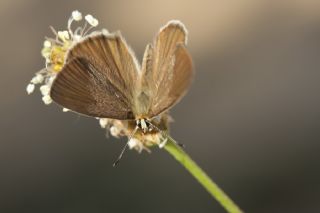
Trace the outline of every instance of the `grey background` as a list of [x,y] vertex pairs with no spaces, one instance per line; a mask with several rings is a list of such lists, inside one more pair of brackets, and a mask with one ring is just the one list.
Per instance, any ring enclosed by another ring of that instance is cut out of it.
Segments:
[[44,36],[52,36],[48,26],[52,25],[57,29],[63,29],[72,10],[77,9],[85,14],[90,13],[99,19],[101,28],[121,31],[140,59],[146,44],[151,41],[158,29],[170,19],[181,19],[189,30],[189,49],[193,56],[196,70],[196,77],[189,94],[171,111],[175,121],[172,125],[172,135],[187,146],[186,150],[231,197],[247,212],[320,212],[320,170],[319,142],[320,136],[320,71],[320,1],[277,1],[249,0],[207,1],[203,0],[185,1],[45,1],[18,1],[0,0],[0,25],[1,29],[0,50],[0,95],[1,99],[0,132],[0,212],[98,212],[225,212],[189,174],[164,151],[155,149],[152,154],[143,153],[139,155],[134,151],[127,152],[119,167],[114,169],[111,165],[118,155],[126,139],[106,139],[96,120],[62,112],[56,105],[44,106],[38,91],[28,97],[24,89],[35,72],[45,66],[40,54]]

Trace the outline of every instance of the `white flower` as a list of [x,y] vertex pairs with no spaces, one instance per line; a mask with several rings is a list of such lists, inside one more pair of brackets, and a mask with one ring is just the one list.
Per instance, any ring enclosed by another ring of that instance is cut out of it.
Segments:
[[51,42],[47,40],[45,40],[43,46],[46,48],[50,48],[51,46]]
[[118,128],[114,126],[113,125],[110,129],[110,131],[111,135],[115,137],[119,137],[120,131],[122,131]]
[[85,16],[85,19],[91,26],[96,27],[98,24],[99,23],[97,19],[96,19],[91,15],[89,14]]
[[141,141],[135,138],[131,138],[128,142],[128,145],[130,149],[134,149],[133,148],[137,150],[140,154],[142,151],[143,150],[145,150],[150,153],[151,151],[146,147],[144,145]]
[[35,85],[33,84],[28,84],[26,90],[28,94],[30,94],[34,91],[35,87]]
[[37,75],[33,77],[31,81],[32,84],[38,84],[42,83],[44,79],[43,75],[39,74],[35,74]]
[[102,128],[106,128],[106,127],[108,123],[108,119],[106,118],[101,118],[99,119],[99,123],[101,127]]
[[58,37],[63,41],[69,40],[70,38],[68,31],[58,31]]
[[137,145],[138,147],[140,143],[141,143],[138,139],[134,138],[132,138],[128,141],[128,145],[130,149],[135,148]]
[[72,12],[72,18],[76,21],[80,21],[82,18],[82,14],[77,10],[76,10]]
[[50,91],[50,86],[49,86],[45,84],[46,85],[42,85],[40,88],[41,94],[44,96],[49,95]]
[[43,102],[47,105],[52,103],[52,100],[50,96],[48,95],[46,95],[42,97]]

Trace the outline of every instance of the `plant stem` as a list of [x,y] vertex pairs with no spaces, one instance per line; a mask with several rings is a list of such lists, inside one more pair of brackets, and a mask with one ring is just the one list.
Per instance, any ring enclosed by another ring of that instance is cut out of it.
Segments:
[[213,182],[207,174],[195,163],[183,149],[179,147],[174,139],[169,136],[168,137],[168,141],[165,147],[166,150],[179,162],[188,170],[211,195],[224,207],[227,212],[232,213],[242,213],[242,211],[223,191],[217,184]]

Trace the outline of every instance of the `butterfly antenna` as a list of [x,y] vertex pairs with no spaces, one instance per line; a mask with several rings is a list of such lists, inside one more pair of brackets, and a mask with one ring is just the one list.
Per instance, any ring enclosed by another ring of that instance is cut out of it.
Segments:
[[124,153],[128,146],[130,141],[134,135],[137,131],[138,130],[138,126],[137,125],[130,135],[127,142],[123,148],[119,156],[115,162],[113,163],[113,167],[117,166],[117,165],[120,161]]
[[[166,132],[167,131],[164,131],[159,128],[150,122],[151,121],[146,120],[147,123],[153,127],[151,128],[154,128],[162,134],[167,138],[171,138],[170,137]],[[183,148],[185,148],[185,145],[181,143],[179,143],[174,140],[172,140],[175,144]]]

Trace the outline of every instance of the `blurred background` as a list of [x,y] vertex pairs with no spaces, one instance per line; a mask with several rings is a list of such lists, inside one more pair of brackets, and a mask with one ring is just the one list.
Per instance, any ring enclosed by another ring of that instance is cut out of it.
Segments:
[[151,41],[161,26],[171,19],[181,19],[189,30],[189,49],[193,57],[196,70],[195,80],[187,96],[171,111],[175,121],[171,126],[173,138],[185,144],[188,152],[245,212],[320,212],[320,60],[320,2],[308,0],[285,0],[281,1],[259,0],[210,0],[175,1],[171,0],[151,1],[46,1],[36,0],[30,1],[0,0],[0,25],[1,29],[0,50],[0,95],[1,99],[0,132],[0,212],[44,212],[48,213],[65,212],[186,212],[225,212],[219,204],[166,152],[155,148],[151,154],[128,151],[117,168],[111,166],[127,139],[106,138],[96,119],[81,117],[71,113],[62,113],[60,108],[53,104],[46,107],[42,102],[39,90],[27,97],[25,89],[35,72],[44,67],[44,61],[40,54],[45,36],[52,36],[49,25],[53,26],[58,30],[66,28],[67,21],[72,11],[78,8],[84,15],[90,13],[100,21],[98,28],[106,28],[110,31],[120,30],[141,60],[145,45]]

